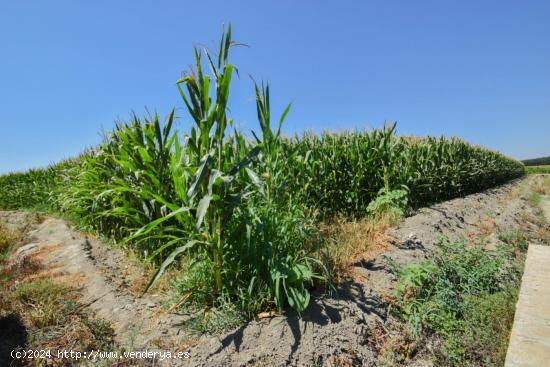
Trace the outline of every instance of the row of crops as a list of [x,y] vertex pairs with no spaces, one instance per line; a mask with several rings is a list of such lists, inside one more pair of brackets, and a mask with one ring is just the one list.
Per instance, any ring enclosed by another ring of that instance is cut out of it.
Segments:
[[498,153],[474,146],[458,139],[397,137],[394,124],[380,130],[335,134],[307,135],[291,138],[281,137],[281,127],[290,107],[277,120],[271,115],[269,86],[255,85],[256,104],[260,130],[247,136],[233,128],[233,122],[227,113],[231,80],[235,72],[228,56],[233,45],[230,28],[222,36],[219,52],[215,56],[205,49],[195,51],[195,66],[176,83],[193,125],[188,132],[178,132],[173,128],[174,110],[162,122],[158,115],[134,116],[127,122],[119,123],[101,146],[83,154],[78,158],[42,169],[0,177],[0,209],[46,207],[74,218],[86,227],[132,248],[157,266],[148,287],[152,286],[170,265],[182,270],[177,286],[189,305],[214,307],[227,301],[250,315],[266,309],[290,307],[302,312],[309,304],[309,288],[313,282],[327,280],[330,272],[330,261],[323,253],[323,239],[318,229],[318,220],[340,214],[354,219],[369,215],[368,207],[375,199],[398,190],[405,192],[410,206],[415,207],[485,189],[525,174],[523,165]]

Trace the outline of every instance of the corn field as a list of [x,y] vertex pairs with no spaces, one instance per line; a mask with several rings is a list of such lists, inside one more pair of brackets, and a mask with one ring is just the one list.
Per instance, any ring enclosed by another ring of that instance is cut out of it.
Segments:
[[359,218],[367,215],[367,207],[382,191],[405,189],[412,208],[486,189],[524,175],[524,165],[495,152],[469,144],[459,139],[398,137],[395,124],[373,131],[281,137],[281,128],[290,108],[290,104],[276,121],[272,120],[269,85],[254,85],[260,130],[248,136],[235,129],[228,113],[231,81],[236,70],[229,57],[234,44],[230,27],[223,34],[216,56],[207,49],[195,49],[195,65],[177,81],[178,89],[192,125],[187,133],[174,130],[175,110],[171,111],[163,121],[156,113],[143,118],[133,115],[128,122],[120,122],[100,146],[75,159],[42,169],[0,176],[0,209],[29,208],[46,205],[49,209],[75,217],[84,226],[134,249],[158,268],[146,288],[152,287],[170,265],[182,270],[179,288],[190,305],[213,307],[228,300],[250,315],[263,310],[290,307],[300,312],[309,304],[309,288],[314,280],[328,281],[329,269],[322,255],[323,240],[317,226],[319,219],[339,214]]

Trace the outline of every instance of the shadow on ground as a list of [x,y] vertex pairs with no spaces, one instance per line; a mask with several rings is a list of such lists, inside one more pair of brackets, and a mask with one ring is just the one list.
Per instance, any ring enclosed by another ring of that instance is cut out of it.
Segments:
[[13,359],[10,354],[15,349],[26,347],[28,335],[25,326],[19,316],[12,314],[0,317],[0,366],[18,366],[22,365],[20,361]]

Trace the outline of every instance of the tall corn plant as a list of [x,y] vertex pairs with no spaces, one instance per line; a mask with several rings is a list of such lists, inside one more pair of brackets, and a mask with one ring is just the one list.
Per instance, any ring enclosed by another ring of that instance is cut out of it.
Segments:
[[[238,136],[226,137],[226,129],[233,124],[227,115],[230,84],[235,67],[229,61],[229,52],[234,43],[231,39],[231,26],[222,35],[217,61],[213,60],[208,50],[195,50],[195,70],[184,76],[177,82],[180,93],[194,124],[183,145],[176,144],[172,173],[181,175],[173,178],[178,202],[177,206],[166,204],[173,209],[169,214],[142,227],[131,239],[136,239],[149,233],[157,228],[165,221],[175,217],[180,223],[194,220],[194,230],[184,233],[180,231],[178,237],[172,238],[162,247],[177,246],[164,261],[149,283],[148,288],[157,280],[168,265],[174,261],[177,256],[185,252],[202,251],[206,252],[212,264],[214,284],[213,295],[220,295],[224,287],[225,253],[226,235],[225,230],[234,210],[240,203],[242,197],[247,195],[245,187],[237,182],[242,171],[260,151],[260,146],[250,148],[244,139]],[[204,52],[211,70],[211,76],[204,72],[201,59]]]
[[[230,27],[223,35],[217,62],[213,61],[208,51],[204,50],[212,74],[207,75],[202,68],[200,50],[195,51],[196,69],[178,81],[180,94],[195,123],[181,147],[176,139],[172,173],[179,207],[175,206],[170,214],[142,228],[133,238],[137,239],[150,233],[167,220],[178,217],[182,221],[194,220],[194,229],[174,239],[168,238],[162,247],[175,246],[151,280],[149,287],[180,254],[186,253],[193,264],[190,276],[207,268],[212,272],[213,289],[209,290],[211,302],[223,295],[240,300],[242,308],[251,312],[264,309],[273,303],[281,309],[287,304],[299,311],[303,311],[309,303],[307,283],[317,276],[312,269],[315,261],[307,252],[307,243],[315,232],[314,222],[304,214],[303,205],[290,201],[284,190],[285,179],[282,168],[289,157],[283,150],[279,140],[282,124],[290,109],[290,104],[283,112],[276,130],[272,130],[268,87],[255,86],[257,110],[261,131],[261,138],[253,132],[256,142],[250,142],[235,130],[232,135],[226,136],[226,129],[233,124],[226,114],[230,79],[234,68],[228,61],[228,52],[232,44]],[[194,293],[202,291],[194,287]]]

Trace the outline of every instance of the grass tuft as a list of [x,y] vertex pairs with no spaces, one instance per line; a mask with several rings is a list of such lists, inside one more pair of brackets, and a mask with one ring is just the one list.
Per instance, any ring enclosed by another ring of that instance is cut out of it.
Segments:
[[3,223],[0,223],[0,261],[7,259],[7,258],[16,244],[20,241],[22,237],[22,232],[11,229]]

